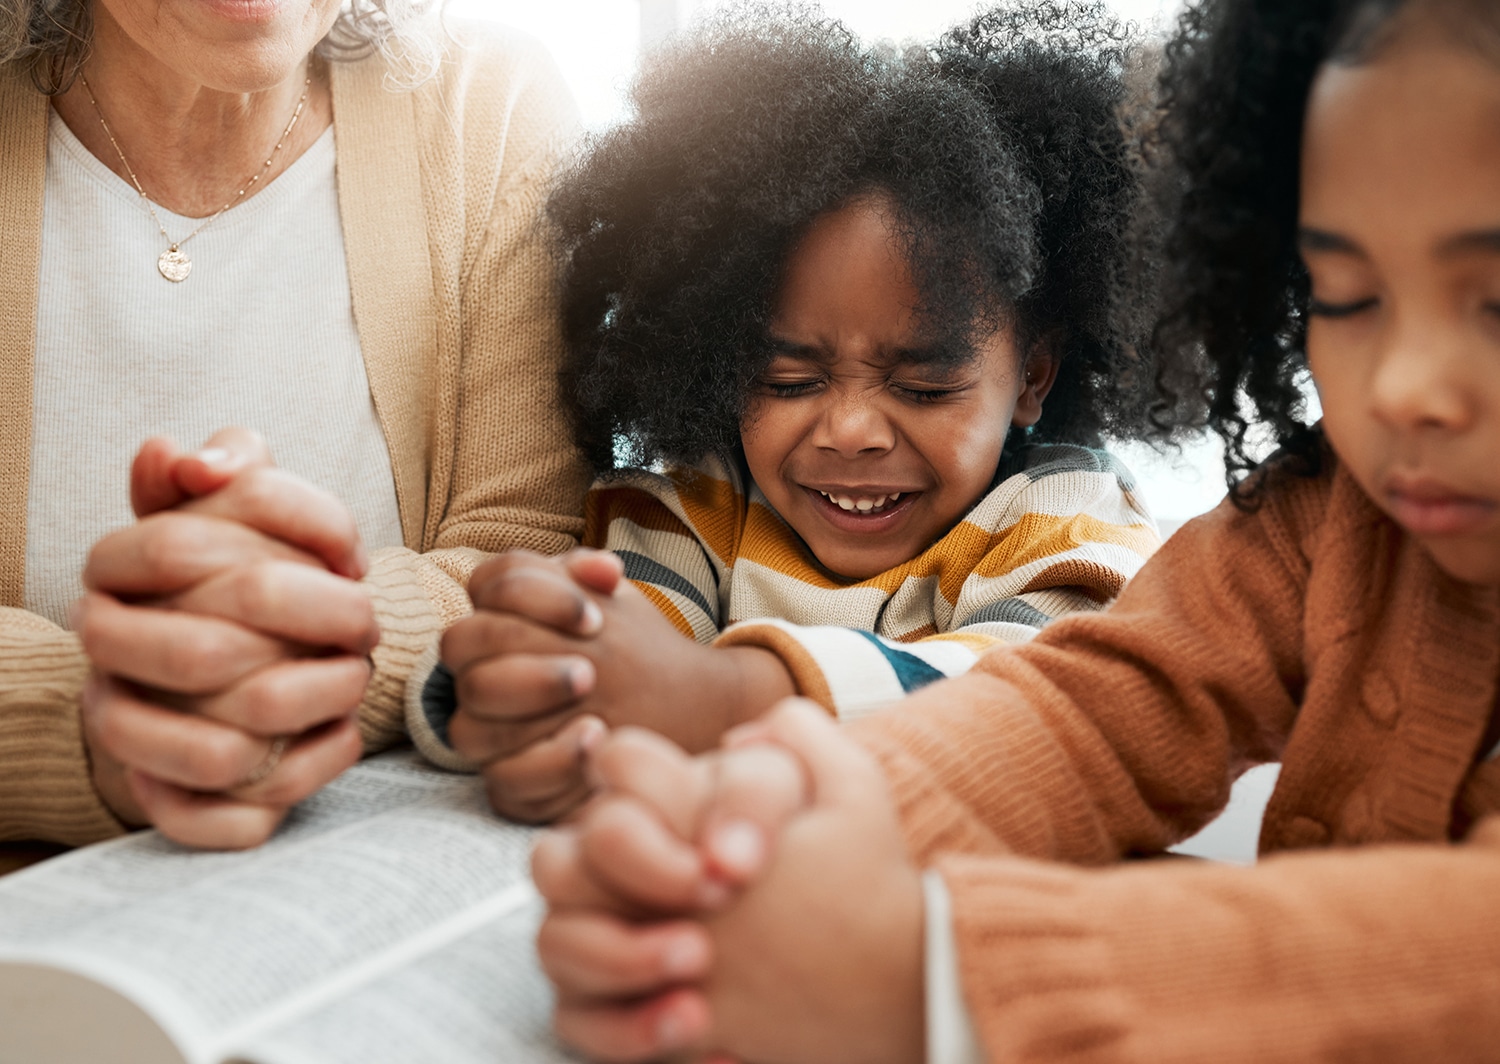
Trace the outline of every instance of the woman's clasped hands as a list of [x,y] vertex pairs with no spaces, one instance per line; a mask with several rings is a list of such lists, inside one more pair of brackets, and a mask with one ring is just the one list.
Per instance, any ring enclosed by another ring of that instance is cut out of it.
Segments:
[[355,716],[372,672],[370,653],[380,639],[371,602],[360,583],[369,562],[351,515],[339,500],[272,465],[264,442],[252,432],[233,429],[218,433],[201,452],[184,453],[164,438],[144,443],[131,468],[131,493],[136,523],[97,542],[83,574],[86,591],[71,620],[93,668],[83,694],[83,724],[95,786],[116,815],[128,825],[151,824],[176,841],[202,847],[243,848],[263,843],[294,804],[316,791],[356,761],[362,749]]
[[655,734],[624,728],[597,745],[589,760],[601,791],[572,824],[543,836],[533,855],[533,876],[550,909],[537,939],[542,965],[557,988],[556,1026],[560,1037],[593,1058],[613,1063],[676,1058],[769,1062],[911,1062],[923,1058],[923,893],[919,873],[907,858],[893,803],[878,765],[813,703],[789,699],[760,721],[734,731],[721,752],[693,758]]

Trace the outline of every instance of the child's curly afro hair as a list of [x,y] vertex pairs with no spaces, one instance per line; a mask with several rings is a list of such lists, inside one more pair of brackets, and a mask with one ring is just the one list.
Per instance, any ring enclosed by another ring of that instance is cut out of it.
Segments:
[[1304,395],[1309,284],[1297,250],[1300,150],[1307,102],[1318,68],[1328,61],[1358,63],[1379,52],[1405,15],[1439,18],[1460,38],[1500,54],[1500,8],[1490,0],[1201,0],[1182,15],[1161,76],[1160,146],[1164,161],[1158,211],[1173,220],[1165,235],[1160,318],[1153,335],[1162,354],[1157,370],[1163,405],[1177,420],[1203,420],[1224,440],[1228,477],[1239,502],[1250,503],[1262,479],[1244,477],[1257,463],[1249,443],[1257,426],[1289,469],[1316,476],[1324,453],[1321,433],[1306,424]]
[[1096,443],[1102,435],[1137,436],[1145,425],[1142,352],[1116,296],[1143,198],[1141,172],[1122,123],[1129,56],[1127,34],[1100,3],[1016,1],[983,13],[928,48],[868,49],[840,24],[803,8],[744,6],[731,9],[654,57],[634,88],[635,119],[597,138],[555,191],[548,209],[563,260],[566,357],[562,387],[581,444],[598,471],[612,469],[620,442],[632,464],[694,461],[709,453],[738,454],[741,414],[751,385],[771,357],[768,327],[783,262],[812,219],[864,192],[884,192],[897,212],[900,237],[919,291],[924,329],[953,360],[972,356],[975,333],[1013,320],[1021,343],[1055,344],[1063,369],[1030,438]]

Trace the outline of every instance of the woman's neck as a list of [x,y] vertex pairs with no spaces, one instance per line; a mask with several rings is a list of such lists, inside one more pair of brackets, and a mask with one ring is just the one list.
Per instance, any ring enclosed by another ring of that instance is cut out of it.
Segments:
[[[310,58],[296,66],[290,75],[272,84],[247,91],[224,91],[165,65],[135,44],[109,17],[103,5],[97,5],[94,44],[80,80],[53,101],[60,117],[90,152],[124,180],[131,181],[131,171],[153,203],[184,216],[204,217],[214,214],[250,185],[246,198],[265,187],[315,142],[332,121],[331,93],[321,64]],[[279,152],[273,153],[306,90],[308,96],[300,117]]]

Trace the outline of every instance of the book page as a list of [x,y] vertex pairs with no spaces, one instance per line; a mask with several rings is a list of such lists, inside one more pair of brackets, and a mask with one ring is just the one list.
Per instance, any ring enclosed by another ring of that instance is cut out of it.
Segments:
[[[526,867],[532,835],[491,815],[478,780],[433,770],[405,752],[365,761],[293,812],[286,825],[264,848],[239,854],[193,852],[148,832],[77,852],[0,880],[0,960],[41,962],[85,974],[132,998],[166,1030],[190,1061],[218,1064],[229,1034],[256,1030],[265,1016],[297,1016],[299,995],[317,1005],[331,985],[346,990],[350,970],[367,982],[410,959],[402,944],[432,932],[438,943],[468,930],[466,922],[501,920],[531,903]],[[25,1018],[6,1015],[0,1000],[0,1044],[7,1026]]]
[[250,1040],[235,1057],[247,1064],[410,1064],[415,1061],[558,1064],[573,1060],[559,1047],[550,1031],[551,992],[535,958],[534,939],[543,906],[535,896],[525,908],[494,920],[471,933],[299,1019]]

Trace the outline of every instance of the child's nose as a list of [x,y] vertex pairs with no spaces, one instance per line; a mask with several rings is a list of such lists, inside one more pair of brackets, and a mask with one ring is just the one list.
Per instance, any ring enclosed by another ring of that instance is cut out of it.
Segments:
[[833,389],[827,397],[816,429],[814,441],[818,447],[834,451],[846,457],[889,451],[895,446],[895,429],[889,418],[878,408],[878,404],[869,396],[848,390]]
[[1371,402],[1376,416],[1396,428],[1406,431],[1434,430],[1461,431],[1469,426],[1474,415],[1472,397],[1476,391],[1463,380],[1463,370],[1474,363],[1474,354],[1464,350],[1465,338],[1439,328],[1397,329],[1384,346],[1371,387]]

